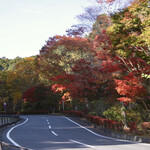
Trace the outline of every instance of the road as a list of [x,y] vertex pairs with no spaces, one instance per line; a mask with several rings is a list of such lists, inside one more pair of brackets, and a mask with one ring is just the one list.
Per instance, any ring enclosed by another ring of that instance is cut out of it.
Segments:
[[25,119],[25,121],[12,127],[8,130],[7,129],[6,136],[7,142],[11,143],[17,146],[27,147],[28,148],[36,150],[135,150],[133,149],[140,150],[150,150],[150,144],[141,143],[122,140],[112,138],[103,136],[81,125],[67,117],[62,116],[40,115],[31,115],[29,116],[23,116]]

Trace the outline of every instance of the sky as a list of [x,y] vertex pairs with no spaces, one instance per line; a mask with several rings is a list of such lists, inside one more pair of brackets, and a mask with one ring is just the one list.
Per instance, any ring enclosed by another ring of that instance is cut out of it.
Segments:
[[90,5],[92,3],[88,0],[0,0],[0,58],[5,57],[11,59],[18,57],[28,57],[39,54],[39,51],[44,44],[45,46],[45,41],[47,41],[49,37],[56,35],[64,35],[66,30],[70,28],[73,25],[78,23],[76,16],[84,12],[84,8]]

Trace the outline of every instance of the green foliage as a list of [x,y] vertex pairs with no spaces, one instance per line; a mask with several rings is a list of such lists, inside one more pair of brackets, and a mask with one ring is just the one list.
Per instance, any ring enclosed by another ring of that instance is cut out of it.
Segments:
[[149,8],[147,8],[147,5],[148,1],[146,0],[134,0],[134,2],[128,7],[124,9],[120,12],[116,13],[111,16],[111,20],[113,23],[113,25],[107,28],[107,32],[112,42],[112,52],[123,57],[123,58],[127,57],[131,57],[129,56],[134,53],[137,56],[143,59],[148,62],[150,61],[149,51],[150,43],[150,27],[149,29],[150,23],[150,17]]
[[97,35],[101,34],[102,30],[106,29],[111,23],[110,21],[110,17],[109,16],[105,14],[102,14],[98,16],[94,24],[93,23],[92,31],[89,35],[89,39],[90,38],[94,39],[96,35]]
[[2,70],[4,71],[0,71],[0,110],[4,110],[4,104],[2,103],[6,102],[7,104],[7,109],[11,110],[11,105],[10,107],[11,103],[11,99],[12,101],[11,96],[8,89],[7,82],[7,78],[9,71]]
[[0,65],[0,71],[2,71],[4,69],[2,65]]
[[89,112],[90,110],[89,114],[98,116],[103,117],[103,112],[107,110],[107,109],[111,107],[112,104],[108,102],[101,99],[97,100],[95,100],[90,102],[89,107]]
[[111,120],[116,120],[114,121],[122,122],[123,118],[121,114],[121,107],[119,106],[112,106],[112,107],[108,109],[104,112],[103,111],[103,115],[107,118]]
[[0,58],[0,65],[2,69],[7,70],[8,69],[10,60],[8,58],[2,57],[4,58]]
[[[105,111],[103,114],[106,118],[120,122],[123,122],[124,119],[122,115],[120,114],[122,113],[121,110],[121,105],[116,105],[114,106],[113,106]],[[134,108],[126,108],[126,111],[125,109],[127,116],[127,123],[134,122],[138,122],[138,123],[142,121],[141,113],[136,109]]]
[[15,66],[19,61],[23,60],[23,58],[17,57],[14,59],[10,59],[3,57],[1,58],[0,59],[0,70],[13,70]]

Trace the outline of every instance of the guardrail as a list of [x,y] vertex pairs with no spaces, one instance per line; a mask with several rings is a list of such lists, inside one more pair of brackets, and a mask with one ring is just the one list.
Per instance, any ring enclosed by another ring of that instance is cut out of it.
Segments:
[[6,126],[10,124],[16,123],[20,118],[19,119],[19,115],[0,115],[0,128]]
[[31,149],[23,147],[15,146],[4,142],[0,142],[0,150],[8,150],[9,147],[9,149],[10,150],[10,148],[13,148],[23,150],[34,150],[32,149]]
[[[8,125],[13,124],[20,120],[20,119],[19,115],[0,115],[0,128],[4,127]],[[9,144],[4,142],[0,141],[0,150],[8,150],[9,149],[10,150],[10,147],[14,148],[18,148],[16,146],[12,145]],[[25,150],[29,150],[24,148],[25,149],[21,148],[20,148],[18,149]]]
[[[8,125],[13,124],[20,120],[20,119],[19,115],[0,115],[0,128],[1,128]],[[15,150],[17,149],[24,150],[31,150],[33,149],[24,148],[26,147],[21,147],[10,144],[0,141],[0,150],[7,150],[10,149],[8,150],[14,149],[12,150],[16,149]]]

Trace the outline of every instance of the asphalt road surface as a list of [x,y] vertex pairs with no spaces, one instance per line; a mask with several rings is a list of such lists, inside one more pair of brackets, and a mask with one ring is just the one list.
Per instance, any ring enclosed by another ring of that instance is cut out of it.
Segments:
[[6,142],[8,142],[17,146],[25,147],[36,150],[150,150],[150,144],[134,142],[112,138],[104,136],[101,135],[81,125],[74,121],[69,118],[62,116],[40,115],[32,115],[28,116],[21,116],[25,118],[25,121],[19,124],[13,126],[8,130],[7,131],[5,135]]

